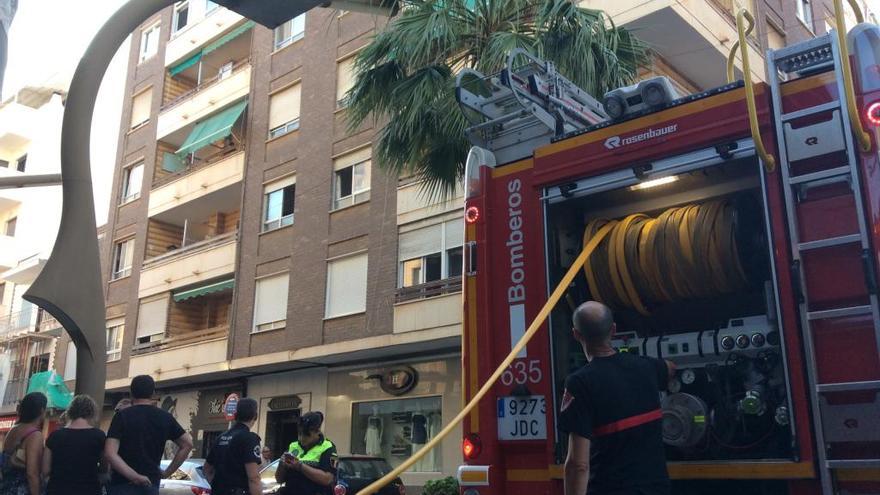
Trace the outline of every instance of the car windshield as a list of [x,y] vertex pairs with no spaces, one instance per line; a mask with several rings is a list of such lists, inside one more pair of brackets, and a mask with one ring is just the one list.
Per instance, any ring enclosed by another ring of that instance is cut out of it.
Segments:
[[339,461],[338,468],[338,473],[340,477],[347,478],[374,479],[380,478],[391,471],[390,465],[385,461],[381,459],[345,459]]

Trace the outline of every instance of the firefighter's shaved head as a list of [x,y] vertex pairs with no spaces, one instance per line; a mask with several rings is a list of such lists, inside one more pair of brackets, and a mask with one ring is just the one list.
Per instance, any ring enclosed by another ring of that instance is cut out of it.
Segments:
[[587,344],[595,345],[603,343],[609,339],[612,333],[614,326],[612,310],[603,304],[595,301],[589,301],[578,306],[573,315],[573,325],[575,329],[584,339]]

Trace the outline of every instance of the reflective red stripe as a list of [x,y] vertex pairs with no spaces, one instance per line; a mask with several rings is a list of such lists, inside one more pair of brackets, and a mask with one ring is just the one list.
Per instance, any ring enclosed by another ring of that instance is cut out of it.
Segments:
[[662,410],[658,408],[652,411],[623,419],[604,425],[593,430],[593,436],[602,436],[622,431],[642,425],[654,421],[662,419]]

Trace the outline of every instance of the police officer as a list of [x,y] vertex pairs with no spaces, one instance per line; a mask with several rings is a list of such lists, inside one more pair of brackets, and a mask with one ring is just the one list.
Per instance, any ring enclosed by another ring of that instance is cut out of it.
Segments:
[[250,431],[258,418],[258,404],[254,399],[244,398],[238,402],[235,417],[236,424],[229,430],[220,435],[212,448],[204,465],[204,471],[211,484],[213,495],[262,495],[262,487],[259,474],[261,461],[260,436]]
[[284,484],[279,495],[329,495],[333,493],[332,489],[336,476],[337,454],[335,445],[324,437],[321,431],[323,420],[323,413],[314,411],[307,413],[300,418],[298,441],[292,443],[289,448],[289,452],[283,454],[276,473],[276,481]]

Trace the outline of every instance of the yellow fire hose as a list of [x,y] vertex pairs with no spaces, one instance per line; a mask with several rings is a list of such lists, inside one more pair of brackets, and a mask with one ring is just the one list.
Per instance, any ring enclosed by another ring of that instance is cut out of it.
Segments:
[[606,225],[598,230],[569,268],[523,336],[495,371],[474,396],[452,421],[445,426],[435,437],[408,459],[385,476],[359,491],[356,495],[372,495],[395,479],[439,444],[471,411],[487,393],[520,352],[534,336],[548,317],[551,311],[568,288],[581,268],[599,244],[611,230],[612,225]]

